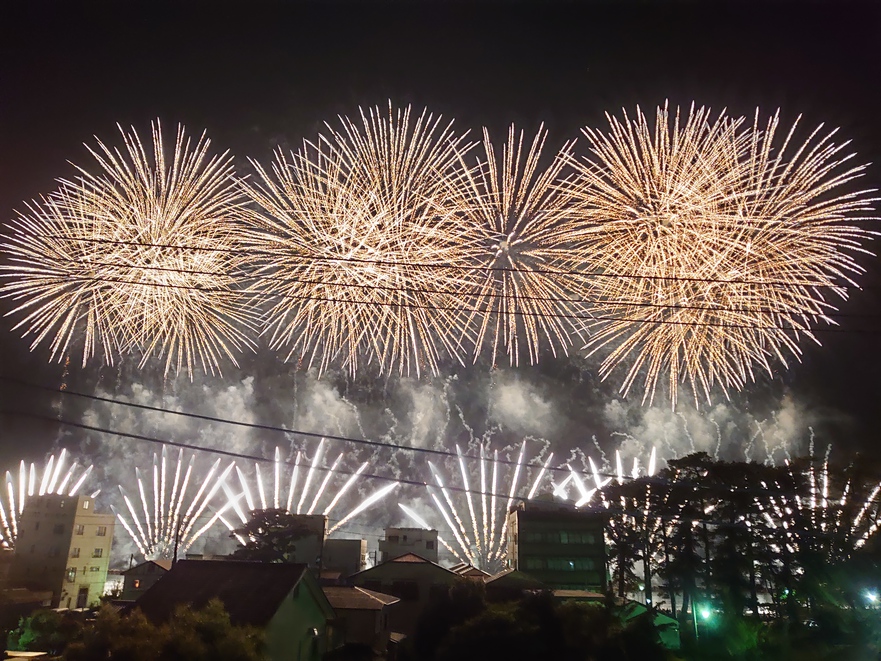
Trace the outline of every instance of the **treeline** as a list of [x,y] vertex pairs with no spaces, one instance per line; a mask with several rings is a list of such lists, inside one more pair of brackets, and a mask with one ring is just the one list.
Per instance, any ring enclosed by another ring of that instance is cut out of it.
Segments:
[[619,483],[615,479],[601,491],[609,514],[607,532],[612,592],[620,596],[645,591],[647,600],[683,621],[701,610],[751,615],[767,618],[798,618],[824,604],[850,608],[871,606],[880,576],[875,532],[881,524],[881,490],[877,468],[860,465],[836,467],[823,458],[799,458],[781,466],[719,461],[702,452],[672,461],[657,475]]

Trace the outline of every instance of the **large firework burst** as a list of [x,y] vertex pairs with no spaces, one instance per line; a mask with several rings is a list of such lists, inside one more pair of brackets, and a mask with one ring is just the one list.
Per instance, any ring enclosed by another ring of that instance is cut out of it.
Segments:
[[836,309],[830,295],[846,298],[852,275],[863,271],[853,258],[871,233],[858,226],[872,214],[870,191],[853,191],[847,185],[862,174],[865,166],[851,166],[843,144],[832,143],[833,134],[816,129],[803,144],[793,147],[798,121],[781,141],[777,140],[778,115],[762,126],[758,111],[752,124],[721,114],[713,120],[708,109],[691,109],[686,118],[665,108],[658,108],[654,129],[639,109],[634,120],[609,117],[610,132],[585,129],[594,159],[577,163],[577,184],[568,188],[584,222],[594,226],[583,246],[584,268],[592,274],[594,311],[598,318],[588,348],[609,350],[600,368],[604,377],[624,364],[630,364],[620,390],[627,392],[639,378],[644,379],[644,399],[651,400],[662,377],[668,380],[671,400],[675,404],[679,383],[688,382],[695,396],[708,398],[715,383],[727,391],[753,380],[756,368],[771,372],[773,363],[800,357],[800,336],[815,339],[811,327],[818,321],[834,323],[828,315]]
[[[302,483],[299,482],[300,465],[305,460],[301,452],[297,453],[286,489],[283,483],[285,472],[279,448],[275,449],[273,468],[272,490],[267,493],[259,463],[254,463],[255,479],[259,501],[255,499],[254,493],[245,474],[237,466],[236,470],[242,493],[236,494],[231,486],[224,484],[224,490],[231,506],[243,524],[248,522],[247,512],[262,509],[282,510],[294,514],[312,514],[318,510],[328,517],[343,497],[358,480],[369,464],[364,462],[352,472],[341,486],[334,485],[330,491],[333,495],[323,508],[318,507],[333,478],[343,474],[338,470],[345,454],[341,452],[329,467],[321,465],[325,455],[326,439],[322,439],[316,448]],[[361,501],[330,528],[328,534],[335,532],[344,524],[387,495],[398,486],[399,482],[392,482]],[[222,522],[232,531],[233,527],[222,517]],[[324,471],[324,477],[319,481],[316,475]]]
[[28,498],[48,494],[77,495],[93,469],[91,465],[81,472],[79,464],[75,462],[64,471],[67,451],[63,449],[57,459],[52,454],[40,474],[35,464],[31,463],[29,469],[24,460],[20,463],[17,480],[11,471],[6,472],[6,486],[5,493],[7,501],[6,507],[0,497],[0,548],[14,548],[18,532],[18,521]]
[[443,351],[458,356],[465,321],[459,292],[466,280],[455,267],[466,263],[450,188],[463,178],[458,165],[463,140],[425,111],[412,122],[410,108],[396,111],[389,107],[387,116],[377,107],[361,113],[361,123],[341,117],[341,131],[327,124],[327,133],[288,158],[279,150],[271,174],[255,162],[262,183],[248,189],[263,211],[248,234],[252,246],[264,261],[257,271],[270,304],[266,327],[271,347],[322,371],[336,362],[353,373],[364,363],[375,362],[382,370],[419,374],[427,369],[435,372]]
[[170,162],[166,156],[159,122],[152,126],[152,154],[146,150],[136,132],[123,133],[124,152],[98,141],[98,150],[88,149],[96,161],[96,173],[79,167],[76,180],[60,180],[60,189],[27,206],[27,212],[11,222],[13,234],[3,248],[11,261],[2,274],[12,279],[3,286],[2,294],[19,302],[13,312],[25,315],[15,328],[23,327],[25,336],[34,336],[32,348],[48,339],[52,358],[61,360],[81,334],[83,339],[83,365],[99,350],[108,364],[124,353],[139,352],[144,362],[151,356],[165,357],[166,370],[186,368],[191,377],[195,363],[214,374],[224,356],[235,362],[234,354],[251,343],[243,331],[250,319],[233,277],[240,257],[232,227],[244,199],[234,181],[231,158],[225,154],[208,158],[209,141],[203,135],[194,146],[179,126]]
[[[520,490],[520,479],[525,467],[526,440],[524,441],[514,467],[507,490],[507,498],[500,498],[497,489],[500,480],[501,464],[496,450],[489,459],[482,445],[480,451],[478,485],[472,486],[464,457],[457,445],[457,455],[462,483],[458,489],[465,498],[454,499],[439,470],[433,463],[429,463],[434,484],[426,484],[430,496],[438,512],[452,533],[453,539],[448,541],[439,536],[438,541],[459,560],[492,573],[503,568],[507,552],[506,541],[507,513]],[[552,452],[540,466],[526,498],[533,498],[553,458]],[[421,516],[403,504],[398,505],[418,525],[425,528],[432,528]],[[475,497],[480,497],[476,508]]]
[[467,211],[466,221],[473,238],[467,247],[474,252],[478,283],[469,321],[477,327],[475,359],[485,342],[491,346],[494,357],[499,350],[508,354],[511,364],[517,364],[524,349],[531,363],[537,362],[542,347],[565,352],[579,331],[572,299],[575,288],[572,275],[577,253],[574,249],[582,225],[571,222],[569,209],[557,185],[572,144],[565,145],[544,172],[538,166],[548,131],[541,126],[528,149],[524,148],[524,134],[511,126],[500,159],[496,155],[488,131],[484,130],[485,161],[473,170],[466,170],[468,198],[462,202]]
[[235,503],[230,502],[210,514],[203,524],[204,515],[217,492],[224,484],[235,467],[234,461],[220,472],[221,459],[217,459],[203,476],[194,476],[195,453],[185,465],[181,449],[174,467],[170,472],[167,450],[164,446],[160,456],[154,454],[152,469],[152,490],[148,488],[139,468],[135,467],[139,508],[120,484],[119,489],[126,508],[122,511],[111,505],[112,510],[145,559],[172,558],[175,552],[184,553],[224,515]]

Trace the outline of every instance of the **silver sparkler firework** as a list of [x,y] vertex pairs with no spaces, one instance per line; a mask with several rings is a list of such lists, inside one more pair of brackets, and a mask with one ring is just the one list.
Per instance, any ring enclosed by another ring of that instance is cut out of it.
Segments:
[[17,475],[18,480],[10,470],[6,472],[6,484],[5,493],[7,501],[5,506],[0,493],[0,548],[14,548],[18,532],[18,520],[29,497],[55,494],[72,496],[77,495],[94,467],[90,465],[78,475],[79,464],[75,462],[65,471],[64,467],[67,457],[67,450],[62,450],[57,459],[52,454],[40,473],[33,462],[28,468],[25,462],[21,461]]
[[[193,477],[195,458],[195,453],[185,465],[182,449],[171,474],[168,457],[167,448],[163,447],[160,457],[154,453],[152,471],[152,492],[148,494],[144,477],[139,468],[135,468],[140,510],[121,484],[119,489],[125,504],[126,514],[111,506],[114,513],[145,559],[172,558],[177,547],[178,553],[184,553],[238,501],[231,501],[217,511],[213,511],[204,525],[196,527],[218,490],[223,487],[236,464],[232,462],[220,472],[221,459],[217,459],[205,476],[198,479]],[[171,481],[169,492],[169,477]]]
[[[364,461],[336,491],[327,489],[333,478],[345,474],[340,468],[344,455],[341,451],[330,466],[322,465],[322,461],[325,457],[326,439],[321,439],[310,462],[298,450],[286,487],[284,483],[284,468],[280,450],[277,446],[274,453],[272,488],[268,490],[264,481],[265,471],[261,471],[259,463],[255,462],[254,467],[256,494],[244,472],[236,466],[236,472],[241,493],[236,494],[231,485],[223,484],[228,503],[243,524],[248,522],[248,512],[265,509],[282,509],[292,514],[322,514],[329,517],[342,498],[358,480],[369,464]],[[336,531],[342,525],[380,500],[398,486],[399,482],[393,482],[365,499],[333,525],[328,531],[328,535]],[[333,495],[323,508],[318,505],[332,493]],[[232,531],[233,527],[222,517],[220,521]],[[300,485],[301,466],[306,473]],[[324,473],[323,480],[317,476],[320,472]],[[317,485],[313,492],[313,485]]]
[[[526,441],[524,441],[513,469],[506,497],[498,492],[501,463],[498,456],[498,451],[494,451],[490,460],[482,444],[480,448],[479,471],[479,489],[473,490],[464,458],[458,445],[456,449],[462,485],[458,490],[463,494],[465,503],[462,508],[462,498],[454,500],[437,466],[429,462],[434,484],[425,484],[433,503],[452,534],[452,541],[438,537],[440,543],[458,559],[492,573],[502,568],[507,554],[507,549],[504,542],[507,528],[507,513],[519,492],[521,475],[525,465]],[[535,465],[539,470],[528,492],[527,499],[534,496],[553,458],[553,454],[549,454],[544,463]],[[430,528],[427,522],[410,508],[401,505],[402,510],[419,526]]]

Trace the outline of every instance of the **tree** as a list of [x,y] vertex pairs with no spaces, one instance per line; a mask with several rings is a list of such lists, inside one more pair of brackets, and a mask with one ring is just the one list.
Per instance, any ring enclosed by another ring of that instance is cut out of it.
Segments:
[[21,618],[18,628],[9,633],[7,643],[8,649],[23,651],[42,651],[54,655],[61,653],[70,639],[77,635],[82,626],[80,618],[71,614],[63,614],[50,610],[38,610],[28,617]]
[[299,541],[313,534],[312,530],[297,517],[285,509],[270,509],[251,511],[249,521],[241,527],[233,531],[229,536],[246,540],[246,544],[235,551],[234,556],[240,559],[276,563],[294,562],[296,555],[296,546]]
[[159,625],[152,623],[137,609],[126,616],[107,605],[100,610],[94,623],[84,627],[78,639],[68,645],[64,653],[64,661],[223,661],[257,661],[262,658],[262,633],[255,628],[231,626],[228,614],[219,600],[213,600],[202,609],[195,610],[186,605],[176,608],[169,622]]

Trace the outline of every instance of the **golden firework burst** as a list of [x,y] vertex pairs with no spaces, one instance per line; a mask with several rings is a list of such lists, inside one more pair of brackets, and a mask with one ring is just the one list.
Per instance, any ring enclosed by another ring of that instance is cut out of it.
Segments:
[[741,388],[760,369],[771,373],[775,362],[785,366],[789,357],[799,358],[801,335],[816,340],[811,328],[818,322],[835,323],[829,314],[837,309],[829,294],[845,299],[852,275],[863,271],[853,257],[872,233],[859,224],[873,219],[871,191],[855,191],[847,185],[863,174],[864,166],[849,164],[850,156],[819,127],[801,144],[791,149],[798,121],[781,142],[777,141],[779,114],[762,125],[758,111],[752,124],[722,113],[713,120],[708,109],[693,107],[686,116],[658,107],[654,129],[639,109],[634,120],[609,117],[610,132],[584,129],[593,158],[573,162],[579,172],[576,183],[566,188],[583,221],[591,226],[582,250],[583,268],[591,274],[590,297],[596,317],[588,349],[607,351],[600,370],[603,376],[629,364],[621,388],[625,393],[642,377],[645,400],[651,401],[662,376],[668,381],[670,397],[675,406],[679,384],[687,381],[696,397],[709,398],[714,384],[725,390]]
[[49,339],[52,359],[61,359],[82,337],[84,366],[98,348],[109,365],[123,353],[140,352],[142,365],[152,356],[165,357],[165,371],[186,369],[191,378],[195,364],[214,374],[224,357],[236,363],[235,354],[251,344],[246,333],[253,317],[236,283],[239,261],[234,224],[246,201],[233,178],[232,158],[225,154],[208,158],[209,140],[203,135],[193,146],[183,127],[178,128],[172,158],[167,162],[159,121],[152,125],[152,154],[147,152],[136,132],[121,131],[125,150],[113,149],[98,141],[98,149],[88,149],[97,162],[95,174],[79,167],[75,180],[60,180],[58,190],[27,206],[27,211],[12,221],[12,237],[2,246],[11,263],[3,268],[3,296],[19,301],[12,313],[24,315],[15,328],[23,328],[25,336],[34,336],[32,348]]
[[558,186],[572,145],[567,143],[544,171],[539,168],[547,132],[542,125],[528,147],[524,149],[524,134],[511,125],[499,159],[485,128],[483,144],[485,156],[474,169],[465,169],[468,185],[464,190],[468,196],[462,202],[468,227],[464,231],[472,236],[467,246],[476,265],[474,295],[469,305],[469,321],[476,329],[475,359],[485,345],[489,345],[494,358],[500,350],[507,354],[512,365],[517,365],[524,350],[530,363],[537,363],[541,349],[566,353],[571,343],[579,337],[580,324],[574,323],[579,309],[572,299],[577,288],[572,274],[582,225],[571,221],[572,214]]
[[460,152],[469,146],[425,110],[412,122],[410,108],[395,110],[390,105],[387,114],[375,107],[360,113],[360,124],[343,116],[340,130],[326,124],[328,133],[305,145],[289,159],[279,150],[270,172],[254,162],[261,182],[247,188],[262,211],[244,235],[261,262],[256,269],[268,306],[266,329],[271,347],[322,371],[337,363],[354,374],[362,365],[374,362],[381,370],[408,373],[436,372],[443,353],[458,357],[466,320],[461,292],[468,286],[460,267],[467,263],[452,190],[461,181]]

